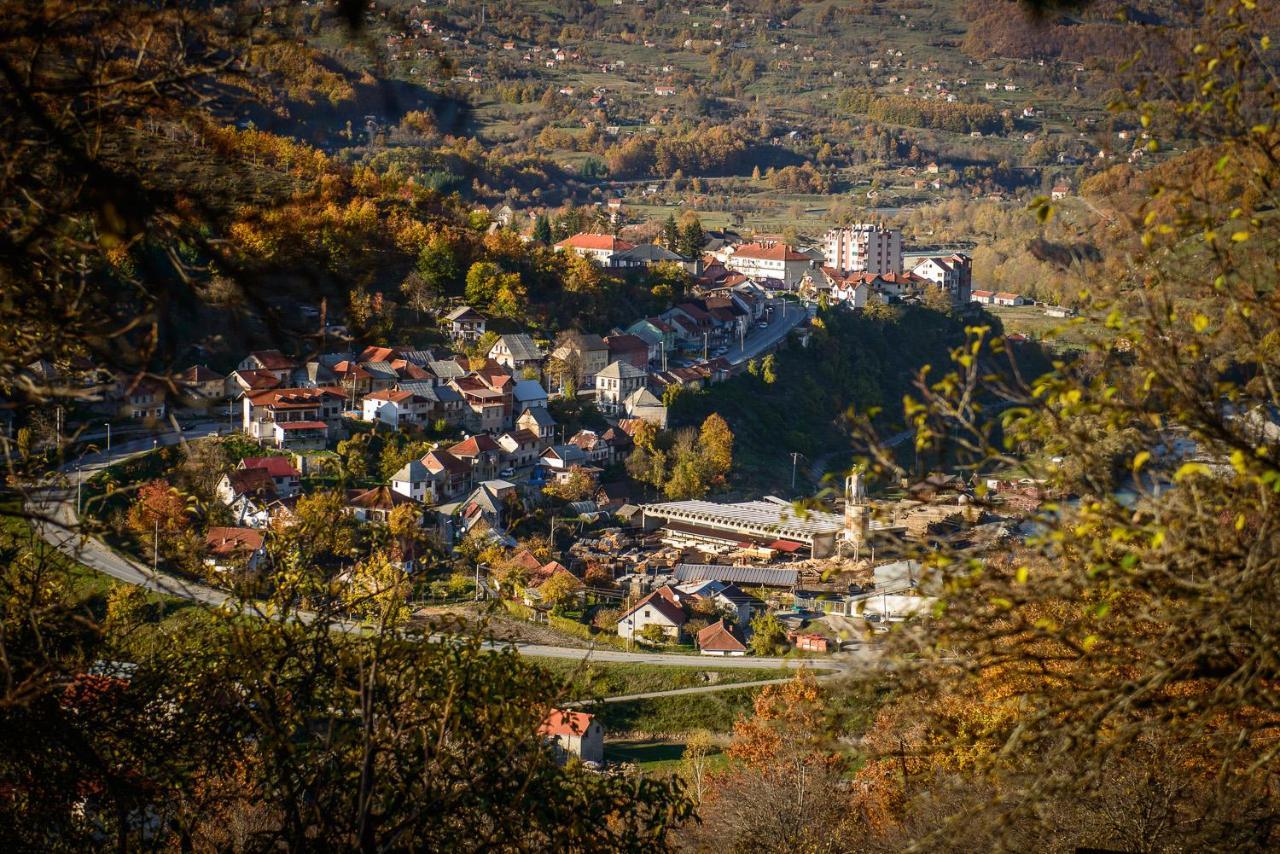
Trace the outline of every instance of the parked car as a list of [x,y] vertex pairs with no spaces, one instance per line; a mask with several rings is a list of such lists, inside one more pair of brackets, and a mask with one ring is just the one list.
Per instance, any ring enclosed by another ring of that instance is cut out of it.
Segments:
[[756,329],[767,329],[769,325],[767,321],[761,321],[756,324]]
[[515,470],[512,468],[505,468],[499,471],[499,476],[503,478],[510,478],[515,476]]

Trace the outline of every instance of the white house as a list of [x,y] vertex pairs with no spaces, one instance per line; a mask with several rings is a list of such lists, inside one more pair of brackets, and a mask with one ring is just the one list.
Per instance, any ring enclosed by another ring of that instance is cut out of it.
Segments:
[[786,244],[776,243],[763,244],[749,243],[737,246],[724,262],[726,268],[754,278],[776,279],[785,283],[787,287],[793,289],[798,286],[811,264],[811,259]]
[[555,744],[557,752],[562,758],[572,754],[585,762],[603,763],[603,728],[593,715],[584,712],[552,709],[539,728],[539,734]]
[[469,306],[462,306],[455,309],[445,316],[444,320],[448,323],[450,336],[455,343],[462,344],[468,344],[473,343],[485,334],[487,319]]
[[612,412],[617,411],[631,394],[645,386],[648,374],[629,363],[621,360],[615,360],[596,376],[597,404],[602,411]]
[[630,639],[642,638],[645,627],[657,625],[666,637],[677,641],[681,636],[688,618],[680,602],[680,594],[668,585],[654,591],[642,599],[633,607],[623,614],[617,625],[617,632],[620,637]]
[[970,301],[972,263],[970,257],[963,253],[957,253],[949,256],[925,258],[914,266],[911,271],[915,275],[927,280],[946,291],[950,296],[954,304],[963,304]]
[[380,421],[394,428],[398,428],[407,424],[423,424],[429,420],[433,402],[409,391],[386,389],[368,394],[362,400],[362,419],[367,422]]
[[578,233],[555,244],[556,251],[571,251],[604,267],[613,267],[617,256],[635,249],[635,244],[629,242],[608,234],[586,233]]
[[517,372],[529,365],[536,366],[545,358],[545,354],[527,333],[502,335],[489,351],[488,356],[513,372]]

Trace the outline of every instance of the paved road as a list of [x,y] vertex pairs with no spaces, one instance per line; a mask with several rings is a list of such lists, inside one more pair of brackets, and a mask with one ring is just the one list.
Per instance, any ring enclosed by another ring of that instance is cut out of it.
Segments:
[[[156,592],[213,607],[241,604],[225,591],[158,571],[141,562],[118,554],[100,540],[85,535],[79,531],[76,509],[76,491],[73,486],[58,485],[41,487],[32,494],[27,506],[38,518],[35,525],[42,538],[78,562],[123,582]],[[843,669],[849,664],[833,660],[810,660],[767,658],[708,658],[688,655],[550,646],[537,644],[489,642],[490,649],[502,649],[512,646],[521,654],[533,657],[706,668],[798,669],[805,667],[834,671]],[[151,438],[113,445],[110,455],[100,453],[85,457],[79,463],[81,477],[88,477],[115,462],[150,449],[154,446]],[[219,425],[207,425],[178,435],[171,433],[154,438],[158,444],[175,444],[183,440],[216,433]],[[336,625],[340,631],[357,632],[361,630],[356,622]],[[75,472],[77,463],[64,465],[64,473]],[[744,685],[732,685],[703,687],[718,690]]]
[[737,365],[756,357],[781,341],[793,329],[809,317],[807,307],[796,303],[788,303],[782,300],[772,300],[769,305],[774,306],[772,321],[766,329],[754,330],[746,336],[743,347],[732,345],[725,357],[732,364]]

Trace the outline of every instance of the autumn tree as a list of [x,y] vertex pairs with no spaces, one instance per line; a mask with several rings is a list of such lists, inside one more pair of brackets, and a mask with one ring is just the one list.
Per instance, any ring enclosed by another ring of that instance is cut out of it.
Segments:
[[157,478],[139,488],[127,515],[128,526],[139,539],[149,539],[157,534],[176,535],[187,529],[192,521],[186,498],[165,480]]
[[595,487],[595,481],[591,474],[586,471],[580,466],[575,465],[570,468],[566,476],[562,478],[555,478],[543,488],[544,494],[568,502],[582,501],[590,497]]
[[733,434],[724,418],[717,413],[711,413],[702,423],[699,434],[699,442],[702,454],[706,460],[711,478],[722,481],[731,470],[733,462]]
[[583,585],[579,580],[566,571],[555,573],[538,587],[538,593],[543,603],[549,605],[557,612],[570,602]]

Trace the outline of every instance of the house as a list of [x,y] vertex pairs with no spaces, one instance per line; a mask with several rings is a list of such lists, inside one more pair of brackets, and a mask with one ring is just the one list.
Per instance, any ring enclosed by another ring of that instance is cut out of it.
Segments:
[[583,712],[552,709],[540,726],[538,731],[540,735],[554,743],[558,755],[562,758],[573,755],[585,762],[603,763],[603,728],[593,715]]
[[354,489],[348,491],[344,510],[361,522],[386,523],[392,510],[402,505],[419,506],[418,502],[407,496],[395,491],[390,487],[384,485],[365,490]]
[[562,565],[556,561],[552,561],[540,568],[538,572],[530,577],[525,587],[524,594],[525,604],[533,607],[538,605],[542,600],[541,588],[550,579],[557,576],[562,576],[568,581],[572,590],[580,592],[586,587],[581,580]]
[[622,409],[628,419],[639,419],[650,423],[661,429],[665,429],[667,422],[667,408],[654,394],[644,387],[640,387],[633,391],[622,403]]
[[582,429],[568,440],[569,444],[576,446],[586,454],[587,461],[594,465],[606,466],[614,461],[615,448],[604,439],[602,435],[590,430]]
[[269,371],[255,370],[235,370],[227,378],[224,383],[224,395],[229,398],[237,398],[243,394],[277,388],[286,385],[275,373]]
[[472,469],[470,463],[458,459],[444,449],[437,449],[427,453],[421,461],[431,475],[438,479],[433,503],[450,498],[457,495],[470,486]]
[[[675,329],[668,323],[660,317],[651,317],[637,321],[629,326],[624,332],[640,338],[648,345],[648,363],[659,364],[663,353],[669,353],[674,351],[676,344],[676,336]],[[620,354],[617,358],[625,358],[630,361],[629,357]],[[640,364],[636,367],[645,367]]]
[[700,630],[697,635],[697,644],[702,655],[721,656],[742,656],[746,654],[746,645],[736,632],[735,628],[726,623],[724,618]]
[[623,269],[646,268],[661,263],[675,263],[687,267],[689,259],[657,244],[650,243],[636,244],[630,249],[615,253],[611,260],[610,266]]
[[447,480],[447,474],[443,471],[431,472],[422,460],[412,460],[396,472],[391,479],[391,489],[401,495],[428,505],[436,504],[446,498],[444,487]]
[[426,401],[426,410],[423,423],[442,420],[450,426],[456,426],[462,423],[465,417],[463,396],[449,385],[437,385],[430,380],[400,382],[395,390],[409,392]]
[[785,244],[769,242],[771,243],[751,243],[739,245],[723,263],[729,269],[738,271],[749,277],[779,279],[789,290],[797,287],[812,260]]
[[444,319],[448,325],[450,338],[457,345],[462,346],[474,344],[479,338],[485,334],[487,318],[468,306],[460,306],[447,314]]
[[971,257],[963,253],[957,253],[949,256],[925,258],[912,268],[911,273],[932,283],[947,292],[955,305],[962,305],[970,301],[972,270]]
[[[641,371],[647,370],[650,359],[650,344],[633,334],[608,335],[604,340],[608,348],[608,363],[623,362]],[[597,373],[596,387],[599,388],[599,378],[601,374]]]
[[215,487],[215,496],[230,509],[235,526],[241,527],[264,528],[270,523],[269,505],[278,498],[273,480],[267,470],[258,468],[238,469],[224,474]]
[[597,405],[604,413],[617,412],[621,407],[623,402],[635,391],[644,388],[648,373],[628,362],[618,360],[610,363],[597,377]]
[[649,626],[658,626],[666,638],[678,641],[683,633],[683,628],[688,619],[681,602],[681,595],[669,586],[663,586],[650,593],[622,615],[617,625],[617,632],[620,637],[633,640],[643,637],[644,630]]
[[277,348],[251,352],[237,365],[237,370],[260,370],[272,373],[282,382],[288,381],[293,371],[297,366],[295,361],[285,356]]
[[572,444],[551,445],[543,451],[539,458],[540,463],[547,468],[557,472],[566,472],[575,467],[584,467],[588,462],[587,453],[577,446]]
[[341,430],[341,420],[345,397],[341,389],[326,387],[313,389],[305,388],[272,389],[244,394],[242,427],[245,433],[260,443],[269,443],[279,448],[323,448],[333,430],[334,434]]
[[516,419],[515,424],[516,429],[532,432],[543,442],[548,442],[552,440],[557,423],[546,408],[539,407],[532,409],[527,409]]
[[[573,370],[575,381],[579,388],[594,388],[595,376],[609,364],[609,346],[600,335],[571,332],[563,336],[560,343],[551,355],[554,362],[563,369]],[[562,388],[564,387],[563,377],[556,377]]]
[[1065,318],[1074,316],[1074,310],[1068,307],[1057,305],[1047,305],[1044,309],[1045,316],[1056,318]]
[[456,459],[470,466],[472,482],[478,482],[496,477],[501,467],[503,451],[497,441],[487,434],[476,434],[450,447],[447,452]]
[[362,420],[369,422],[379,421],[395,428],[410,425],[422,425],[429,422],[433,408],[430,400],[406,390],[385,389],[365,395],[361,402],[362,408]]
[[1010,292],[996,292],[992,298],[992,303],[996,305],[1005,306],[1019,306],[1025,304],[1025,300],[1021,295]]
[[250,457],[242,459],[238,467],[241,470],[255,469],[265,471],[272,481],[275,493],[281,497],[292,497],[300,492],[301,484],[301,474],[294,466],[289,458],[280,456],[269,456],[267,457]]
[[265,557],[264,532],[253,528],[237,527],[216,527],[210,527],[206,535],[204,564],[218,573],[241,570],[252,573],[256,571]]
[[978,289],[971,291],[970,302],[985,304],[991,304],[995,296],[995,292],[987,290]]
[[615,257],[636,248],[634,244],[609,234],[589,233],[578,233],[555,244],[556,251],[571,251],[606,268],[616,266]]
[[1059,182],[1052,187],[1051,192],[1051,200],[1059,200],[1065,198],[1070,195],[1071,190],[1070,185],[1064,182]]
[[143,377],[142,378],[121,380],[119,384],[117,412],[118,417],[147,421],[155,421],[165,417],[167,410],[165,386],[156,381]]
[[177,385],[181,392],[184,401],[188,406],[207,407],[222,403],[227,398],[226,382],[227,378],[203,365],[194,365],[177,376]]
[[519,373],[527,366],[535,369],[540,365],[546,354],[538,347],[529,335],[522,333],[502,335],[489,351],[488,356],[514,373]]
[[506,432],[498,437],[497,442],[502,451],[502,461],[504,466],[515,469],[525,468],[536,463],[544,443],[536,433],[526,429],[518,429],[513,431]]
[[468,376],[452,382],[450,387],[460,394],[463,402],[463,425],[472,432],[498,433],[505,428],[512,405],[510,391],[503,391],[489,387],[482,379],[476,376]]
[[520,380],[515,383],[512,393],[513,407],[519,411],[534,408],[546,408],[549,400],[547,392],[537,380]]

